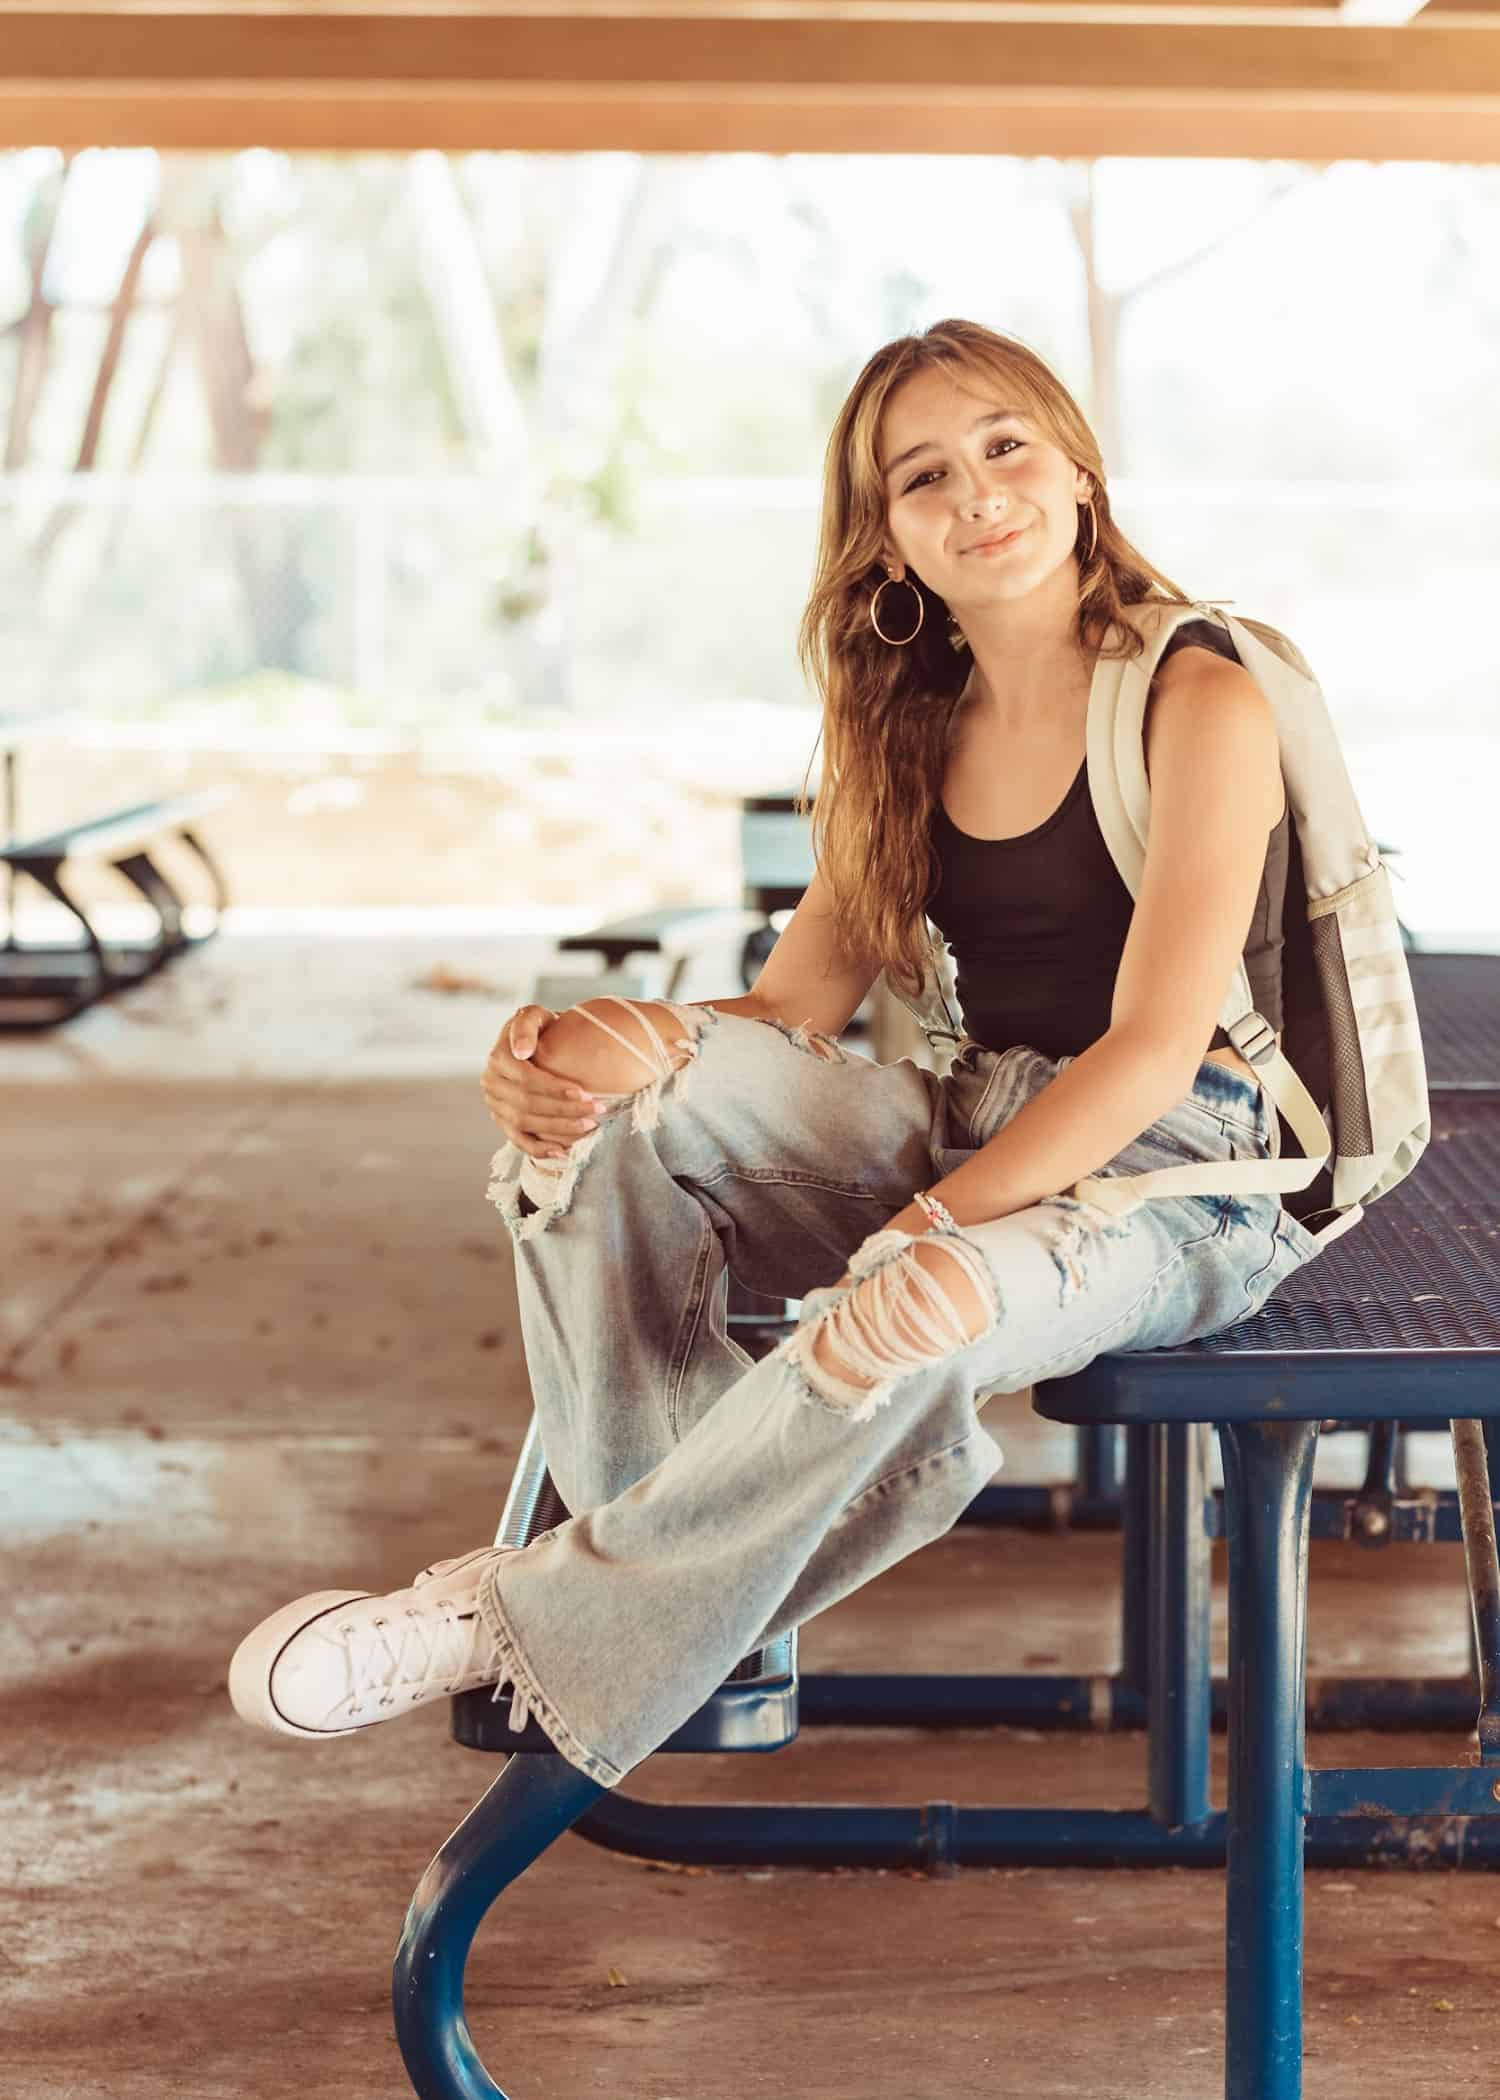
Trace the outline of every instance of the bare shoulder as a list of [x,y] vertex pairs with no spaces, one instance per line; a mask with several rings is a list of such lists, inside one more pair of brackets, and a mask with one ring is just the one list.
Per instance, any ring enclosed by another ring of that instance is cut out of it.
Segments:
[[1153,677],[1147,723],[1148,748],[1153,736],[1192,736],[1195,740],[1236,739],[1260,731],[1262,738],[1276,735],[1274,708],[1261,687],[1244,667],[1199,644],[1188,644],[1161,663]]
[[1184,781],[1207,770],[1231,769],[1247,792],[1258,787],[1266,804],[1268,829],[1278,823],[1285,804],[1280,775],[1278,732],[1273,704],[1249,672],[1204,646],[1189,643],[1160,665],[1153,679],[1145,729],[1145,762],[1154,787],[1163,770]]

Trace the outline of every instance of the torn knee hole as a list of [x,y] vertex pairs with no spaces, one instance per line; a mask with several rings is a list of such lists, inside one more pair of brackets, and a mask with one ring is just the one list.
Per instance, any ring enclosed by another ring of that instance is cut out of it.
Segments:
[[[544,1026],[537,1049],[547,1069],[609,1099],[610,1095],[622,1100],[669,1078],[695,1055],[706,1009],[687,1008],[668,1001],[638,1002],[607,992],[563,1011]],[[619,1026],[601,1010],[611,1006],[625,1010]]]
[[833,1405],[865,1418],[887,1399],[896,1380],[966,1346],[993,1328],[998,1310],[994,1284],[982,1253],[961,1237],[945,1234],[909,1242],[891,1258],[869,1272],[806,1328],[798,1328],[782,1347],[800,1366],[814,1394]]
[[[695,1063],[704,1032],[719,1018],[714,1011],[660,1000],[639,1005],[614,994],[602,994],[548,1023],[538,1044],[549,1052],[547,1069],[590,1089],[601,1107],[601,1122],[572,1140],[562,1158],[534,1158],[508,1142],[494,1156],[488,1194],[517,1240],[529,1239],[569,1212],[582,1169],[605,1134],[606,1124],[628,1105],[630,1130],[650,1130],[660,1123],[662,1096],[669,1086],[680,1096]],[[632,1042],[593,1009],[608,1002],[626,1008],[640,1041]],[[606,1080],[630,1078],[622,1052],[628,1052],[649,1076],[619,1090],[605,1085]],[[620,1049],[597,1051],[592,1047],[598,1030],[615,1039]]]
[[[650,1130],[659,1124],[663,1092],[674,1082],[678,1097],[685,1092],[690,1071],[696,1063],[705,1031],[719,1019],[715,1011],[666,1000],[638,1003],[615,994],[601,994],[559,1015],[544,1030],[540,1043],[547,1046],[552,1061],[548,1068],[587,1087],[599,1100],[606,1119],[628,1103],[631,1130]],[[634,1040],[604,1018],[598,1009],[607,1003],[626,1009]],[[596,1130],[575,1141],[570,1158],[598,1134]],[[618,1046],[614,1051],[596,1041],[600,1031]]]

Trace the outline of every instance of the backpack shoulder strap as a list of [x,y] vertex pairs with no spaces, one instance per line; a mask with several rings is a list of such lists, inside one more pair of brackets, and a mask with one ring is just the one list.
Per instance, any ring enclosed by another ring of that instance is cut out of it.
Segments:
[[[1068,1192],[1117,1215],[1149,1197],[1297,1191],[1308,1187],[1332,1155],[1332,1139],[1317,1103],[1279,1047],[1269,1023],[1256,1011],[1242,957],[1238,959],[1218,1019],[1236,1049],[1254,1066],[1264,1090],[1296,1136],[1305,1156],[1301,1158],[1185,1165],[1132,1176],[1086,1177]],[[1148,646],[1138,659],[1098,659],[1090,695],[1086,729],[1088,785],[1098,823],[1118,871],[1133,898],[1139,895],[1145,864],[1151,798],[1144,749],[1144,719],[1151,678],[1170,634],[1186,620],[1217,617],[1208,604],[1192,603],[1135,608]],[[1339,1219],[1326,1236],[1347,1228],[1352,1219]]]

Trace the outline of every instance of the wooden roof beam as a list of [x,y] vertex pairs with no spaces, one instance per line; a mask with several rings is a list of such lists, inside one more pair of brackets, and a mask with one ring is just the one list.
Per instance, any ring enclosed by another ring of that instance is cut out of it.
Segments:
[[209,150],[257,145],[305,150],[472,149],[899,152],[1393,159],[1500,161],[1500,12],[1425,10],[1409,24],[1348,23],[1331,7],[995,4],[995,0],[757,0],[708,12],[693,0],[577,5],[339,5],[299,8],[185,5],[44,6],[11,0],[0,36],[0,145],[134,145]]

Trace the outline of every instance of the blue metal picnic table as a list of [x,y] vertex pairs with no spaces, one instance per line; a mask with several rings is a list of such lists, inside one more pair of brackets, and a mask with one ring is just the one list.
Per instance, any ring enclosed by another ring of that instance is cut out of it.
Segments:
[[[1416,1173],[1241,1326],[1186,1348],[1101,1357],[1078,1377],[1038,1388],[1038,1411],[1061,1422],[1130,1424],[1149,1450],[1150,1779],[1145,1809],[1105,1811],[956,1806],[649,1804],[600,1787],[558,1756],[534,1722],[517,1735],[483,1691],[455,1700],[455,1735],[479,1748],[544,1753],[515,1756],[433,1861],[412,1900],[392,1979],[398,2039],[421,2100],[504,2100],[476,2056],[463,2018],[463,1969],[472,1936],[490,1904],[565,1829],[636,1856],[730,1864],[917,1866],[941,1875],[967,1864],[1229,1864],[1225,2100],[1295,2100],[1299,2092],[1303,1856],[1339,1864],[1500,1864],[1500,1584],[1484,1424],[1500,1413],[1500,1092],[1435,1096],[1433,1143]],[[1311,1470],[1321,1421],[1352,1418],[1440,1424],[1453,1420],[1479,1664],[1479,1762],[1439,1768],[1307,1772],[1303,1672]],[[778,1749],[797,1734],[796,1634],[743,1665],[662,1750]],[[1227,1814],[1209,1803],[1209,1424],[1224,1445],[1230,1571],[1229,1794]],[[529,1445],[506,1514],[519,1541],[557,1522],[559,1507]]]
[[[215,785],[130,804],[63,824],[44,834],[21,837],[19,815],[19,755],[27,745],[53,737],[77,709],[0,714],[0,870],[4,871],[6,898],[5,936],[0,945],[0,1032],[46,1030],[80,1013],[100,998],[140,982],[216,932],[229,897],[223,871],[202,840],[199,820],[233,792],[227,785]],[[146,938],[106,940],[73,887],[69,870],[79,857],[102,860],[137,893],[154,915],[155,930]],[[24,876],[69,916],[79,936],[72,941],[22,940],[17,913],[18,879]],[[208,927],[190,935],[178,883],[158,862],[163,839],[199,863],[212,888]]]

